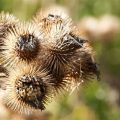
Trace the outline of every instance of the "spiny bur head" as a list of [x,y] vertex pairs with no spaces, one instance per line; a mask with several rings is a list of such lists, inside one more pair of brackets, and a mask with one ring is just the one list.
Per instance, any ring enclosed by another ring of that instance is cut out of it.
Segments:
[[[58,39],[52,38],[50,38],[54,40],[52,41],[51,42],[47,48],[46,46],[46,53],[43,61],[46,68],[48,68],[52,73],[55,77],[59,77],[60,79],[64,77],[66,73],[66,68],[68,67],[72,57],[76,54],[77,50],[83,47],[83,43],[84,45],[86,41],[85,40],[73,35],[72,33],[67,33],[63,36],[62,36]],[[50,40],[48,41],[50,42]]]
[[8,13],[6,13],[2,12],[1,14],[0,12],[0,51],[2,51],[2,50],[1,46],[4,44],[4,40],[2,39],[6,36],[5,35],[8,31],[8,29],[12,29],[11,28],[16,26],[19,22],[19,20],[14,16]]
[[[66,42],[66,48],[69,50],[66,52],[67,60],[67,65],[65,67],[66,74],[65,72],[66,76],[67,74],[67,79],[71,85],[69,83],[69,86],[78,86],[78,85],[91,79],[96,75],[99,80],[99,70],[98,66],[94,60],[93,55],[94,57],[94,53],[92,48],[90,44],[90,41],[86,40],[82,37],[81,36],[81,35],[77,33],[76,28],[74,29],[72,29],[70,33],[68,35],[66,34],[67,41],[69,41],[70,42]],[[70,56],[69,54],[70,52]]]
[[55,84],[56,91],[59,91],[62,87],[62,89],[67,87],[66,86],[68,83],[66,79],[67,70],[66,69],[70,64],[71,58],[75,55],[77,50],[83,47],[84,43],[88,42],[87,41],[78,36],[74,34],[73,35],[74,27],[71,20],[68,16],[66,17],[64,17],[60,14],[52,12],[48,12],[48,13],[40,22],[37,18],[38,21],[36,22],[39,22],[43,29],[45,34],[45,41],[41,44],[44,46],[46,53],[43,60],[45,67],[46,68],[50,71],[48,72],[53,75],[56,80],[54,86]]
[[86,81],[92,79],[94,75],[98,76],[96,77],[99,78],[99,70],[98,66],[92,57],[93,56],[89,54],[84,52],[81,52],[81,55],[78,54],[72,58],[71,57],[70,68],[69,66],[70,70],[71,76],[75,78],[78,83],[80,79],[81,82],[81,80]]
[[24,60],[28,60],[28,61],[35,58],[37,56],[39,49],[40,45],[39,47],[39,43],[37,37],[36,39],[34,35],[30,34],[23,34],[25,35],[20,35],[20,37],[19,37],[17,42],[16,43],[15,49],[19,57],[23,59]]
[[[54,71],[60,70],[59,69],[61,66],[63,70],[63,66],[69,65],[70,60],[71,62],[71,57],[75,54],[77,50],[82,48],[84,45],[85,43],[86,45],[87,40],[85,40],[78,36],[72,33],[73,27],[74,26],[70,26],[66,24],[66,27],[64,24],[60,24],[58,23],[56,24],[52,24],[52,28],[50,32],[49,32],[45,38],[46,38],[43,44],[44,47],[45,45],[46,51],[46,57],[44,58],[48,58],[45,61],[48,66],[56,69],[58,69]],[[59,73],[63,73],[61,72],[59,71]]]
[[7,66],[12,65],[16,65],[16,63],[23,62],[29,63],[30,62],[34,60],[38,57],[38,53],[40,52],[41,48],[41,44],[40,44],[42,37],[42,36],[41,32],[37,29],[36,25],[29,23],[23,24],[25,23],[20,23],[22,24],[19,24],[15,27],[11,28],[5,36],[4,40],[4,44],[1,48],[3,49],[2,54],[3,61],[3,65]]
[[11,14],[2,12],[1,14],[0,12],[0,24],[2,27],[2,24],[4,28],[5,26],[8,27],[11,25],[18,23],[19,21],[16,17]]
[[43,103],[40,101],[43,101],[44,96],[45,98],[46,90],[47,85],[46,87],[46,85],[40,77],[36,76],[37,77],[33,76],[25,76],[24,74],[24,76],[15,82],[15,86],[16,92],[18,99],[22,101],[26,104],[31,105],[29,106],[36,108],[34,109],[39,109],[43,110],[44,108]]
[[62,24],[66,25],[64,26],[71,25],[71,20],[68,14],[67,10],[59,6],[52,6],[44,10],[43,14],[42,11],[37,12],[39,13],[34,17],[33,23],[34,21],[41,29],[42,27],[42,29],[47,35],[47,31],[49,33],[52,27],[52,24],[58,24],[56,23]]
[[[82,67],[80,67],[83,74],[83,78],[87,80],[88,79],[95,75],[96,75],[96,76],[99,81],[100,75],[100,71],[99,66],[95,61],[94,57],[95,55],[95,51],[94,53],[93,49],[91,45],[91,42],[88,40],[87,39],[85,43],[84,41],[83,47],[76,52],[78,55],[78,59],[75,58],[76,61],[79,61],[80,59],[80,66]],[[79,34],[76,35],[79,37]]]
[[72,22],[70,18],[67,16],[68,17],[63,17],[62,14],[58,14],[57,12],[49,12],[48,10],[48,13],[42,17],[38,15],[36,18],[37,24],[41,26],[45,34],[45,40],[43,43],[44,48],[46,49],[46,53],[43,61],[45,66],[56,79],[56,86],[60,86],[60,84],[63,88],[62,82],[66,84],[63,80],[67,78],[67,81],[75,83],[79,83],[84,80],[90,79],[94,74],[97,74],[98,76],[98,69],[96,66],[96,64],[92,58],[93,54],[92,48],[90,45],[89,41],[82,38],[80,34],[78,34],[78,29],[74,27]]
[[8,82],[6,83],[6,87],[5,94],[3,99],[5,104],[6,105],[11,109],[22,114],[28,114],[34,111],[38,110],[43,110],[45,109],[45,105],[53,96],[53,90],[51,80],[52,82],[52,78],[51,76],[47,74],[47,72],[43,70],[37,69],[33,66],[28,66],[24,67],[22,66],[20,70],[11,71],[10,75],[8,78]]
[[[87,83],[85,82],[92,79],[96,76],[98,80],[99,78],[100,73],[99,68],[97,64],[94,59],[94,53],[91,46],[90,45],[89,41],[88,40],[84,40],[83,38],[84,43],[83,41],[82,47],[76,50],[71,58],[69,62],[69,66],[67,67],[67,71],[69,75],[69,80],[72,81],[74,82],[72,83],[76,83],[80,84],[84,82]],[[80,37],[78,36],[77,36],[78,38]]]
[[[8,13],[6,13],[2,12],[1,14],[0,12],[0,39],[4,37],[5,34],[8,30],[9,29],[12,27],[14,27],[18,22],[19,24],[19,20],[14,16]],[[0,42],[2,42],[1,40]]]

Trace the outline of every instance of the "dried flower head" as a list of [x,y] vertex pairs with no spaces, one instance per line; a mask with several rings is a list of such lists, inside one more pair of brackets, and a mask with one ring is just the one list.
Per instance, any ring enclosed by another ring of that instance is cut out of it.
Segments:
[[40,43],[42,38],[42,33],[39,32],[41,31],[38,31],[37,27],[34,25],[30,23],[22,23],[20,24],[19,24],[15,27],[13,27],[10,29],[8,31],[5,35],[4,39],[3,37],[4,44],[1,46],[2,50],[2,62],[4,66],[10,66],[14,65],[13,66],[21,62],[29,63],[30,62],[34,60],[38,57],[38,53],[40,52],[40,47],[41,47]]
[[[56,40],[56,44],[54,44],[54,46],[49,47],[51,48],[47,48],[46,52],[47,50],[46,56],[45,56],[43,61],[45,66],[56,79],[57,77],[56,84],[57,88],[59,88],[61,84],[61,87],[65,87],[66,83],[67,85],[67,80],[66,80],[68,72],[68,69],[71,68],[71,63],[72,63],[74,59],[73,58],[79,59],[80,56],[77,55],[79,49],[82,49],[83,45],[86,41],[85,40],[73,35],[71,32],[67,34],[66,34],[60,38],[58,39],[53,39]],[[76,69],[75,63],[74,66]],[[80,52],[79,54],[81,54]]]
[[78,32],[77,28],[74,27],[72,22],[70,18],[66,15],[64,15],[64,17],[57,12],[49,11],[45,15],[47,16],[42,17],[38,15],[35,20],[36,23],[41,26],[41,27],[45,34],[45,40],[42,44],[46,50],[45,49],[46,53],[44,56],[45,56],[43,60],[46,69],[47,68],[50,72],[50,74],[53,74],[54,78],[56,78],[55,84],[57,89],[57,91],[61,88],[65,88],[65,87],[70,85],[69,82],[73,82],[70,80],[76,80],[72,83],[76,82],[80,83],[83,79],[85,80],[96,74],[98,75],[98,69],[93,59],[93,52],[88,40],[83,39],[78,33],[77,30]]
[[12,14],[1,12],[0,15],[0,22],[4,24],[4,23],[11,24],[16,22],[17,21],[19,20],[14,16]]
[[0,28],[6,30],[8,30],[6,29],[10,27],[13,26],[19,22],[19,21],[16,17],[11,14],[2,12],[1,14],[0,12]]
[[77,81],[78,82],[82,80],[84,81],[89,80],[95,75],[97,76],[97,79],[99,79],[99,70],[98,66],[91,55],[87,53],[86,53],[83,51],[82,50],[80,55],[79,52],[77,55],[72,58],[71,57],[70,68],[69,66],[70,70],[69,73],[71,73],[71,76],[75,78]]
[[5,34],[8,30],[9,29],[12,27],[16,26],[19,21],[16,17],[8,13],[6,13],[2,12],[1,14],[0,12],[0,52],[1,50],[1,46],[4,42],[2,38],[3,38]]
[[39,110],[43,110],[45,109],[45,105],[50,98],[52,98],[53,93],[52,82],[53,81],[51,76],[44,70],[40,69],[40,67],[36,67],[31,65],[29,66],[24,65],[23,67],[21,64],[20,68],[18,68],[16,69],[11,71],[7,81],[6,83],[6,87],[4,96],[3,100],[5,104],[6,105],[11,109],[17,112],[24,114],[28,114],[32,112],[33,111]]
[[43,11],[39,11],[35,17],[34,18],[33,22],[35,22],[41,29],[42,27],[42,29],[46,34],[50,32],[51,30],[52,24],[56,24],[58,23],[66,26],[69,25],[67,26],[71,25],[71,20],[66,9],[62,7],[58,6],[52,6],[46,9],[42,12]]
[[[92,48],[90,44],[90,41],[83,39],[79,36],[82,36],[80,35],[76,32],[77,28],[75,31],[75,28],[73,32],[72,33],[72,37],[73,35],[75,39],[80,45],[81,43],[81,47],[80,47],[74,51],[74,53],[71,58],[69,62],[69,66],[67,67],[69,78],[69,80],[73,83],[75,82],[76,83],[80,84],[81,83],[85,81],[86,83],[86,81],[91,79],[92,78],[96,75],[98,80],[99,78],[99,74],[100,74],[98,65],[97,64],[94,59],[94,53]],[[73,80],[74,82],[72,82]]]
[[0,38],[3,41],[0,47],[1,51],[0,52],[0,56],[2,64],[8,72],[7,77],[5,83],[6,84],[4,88],[5,94],[3,95],[3,99],[6,106],[15,111],[23,114],[28,114],[34,111],[39,110],[44,110],[46,104],[50,98],[55,97],[54,95],[58,94],[63,90],[68,90],[75,86],[79,85],[82,81],[86,81],[95,75],[99,76],[99,70],[93,58],[94,53],[90,45],[89,41],[82,38],[77,32],[78,30],[74,27],[72,22],[70,18],[62,12],[54,12],[54,10],[50,11],[46,12],[45,11],[44,16],[38,14],[34,19],[34,23],[17,23],[17,25],[13,26],[7,28],[7,32],[4,32],[4,37]]
[[49,71],[49,73],[53,75],[55,81],[53,82],[55,83],[54,86],[57,92],[62,88],[62,89],[64,88],[66,83],[64,79],[65,73],[65,65],[68,59],[70,59],[66,57],[71,55],[69,54],[71,53],[66,53],[69,51],[67,47],[66,49],[67,39],[65,42],[64,40],[65,34],[68,34],[72,26],[72,23],[70,18],[66,15],[65,14],[63,15],[60,14],[60,11],[56,10],[56,12],[52,9],[53,10],[45,11],[43,15],[42,15],[39,13],[34,19],[34,23],[38,25],[42,32],[43,30],[44,34],[44,42],[43,40],[42,45],[44,49],[45,53],[42,58],[43,64],[45,68]]

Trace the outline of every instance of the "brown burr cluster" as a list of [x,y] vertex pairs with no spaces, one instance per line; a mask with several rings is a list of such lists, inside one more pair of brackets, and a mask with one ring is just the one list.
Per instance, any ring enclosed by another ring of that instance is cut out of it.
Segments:
[[4,89],[2,90],[4,93],[2,96],[4,104],[10,108],[10,109],[23,114],[28,114],[34,111],[40,110],[44,110],[47,102],[52,99],[54,99],[62,90],[68,91],[72,91],[73,87],[77,86],[81,83],[92,79],[95,75],[99,78],[99,70],[97,65],[94,60],[94,54],[91,46],[90,45],[89,41],[82,38],[77,29],[73,24],[71,18],[67,15],[51,11],[47,11],[42,14],[37,14],[30,23],[25,22],[23,23],[16,18],[12,15],[7,14],[3,13],[0,14],[0,72],[4,72],[5,74],[4,78],[2,78],[4,85]]

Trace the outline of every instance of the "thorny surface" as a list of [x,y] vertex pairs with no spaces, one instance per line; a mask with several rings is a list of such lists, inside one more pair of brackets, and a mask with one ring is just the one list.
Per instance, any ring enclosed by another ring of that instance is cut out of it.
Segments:
[[[3,22],[6,22],[1,26],[0,30],[4,34],[0,36],[1,41],[0,46],[0,58],[1,65],[0,70],[5,73],[6,81],[4,80],[3,84],[6,84],[5,88],[4,103],[7,106],[11,109],[21,113],[28,114],[32,111],[37,110],[41,110],[45,109],[45,105],[49,100],[49,98],[54,98],[58,94],[63,91],[73,91],[75,87],[77,87],[82,83],[88,81],[96,75],[99,79],[99,70],[97,65],[93,57],[93,52],[88,40],[83,39],[78,33],[77,35],[77,29],[75,29],[71,19],[67,16],[63,18],[62,16],[55,14],[49,14],[42,18],[38,15],[30,24],[26,23],[21,23],[17,24],[14,17],[12,17],[5,14],[3,18]],[[11,19],[11,23],[6,30],[6,26],[8,23],[9,19]],[[11,72],[12,70],[16,72],[15,74]],[[26,77],[26,73],[30,75]],[[29,66],[35,66],[30,68]]]

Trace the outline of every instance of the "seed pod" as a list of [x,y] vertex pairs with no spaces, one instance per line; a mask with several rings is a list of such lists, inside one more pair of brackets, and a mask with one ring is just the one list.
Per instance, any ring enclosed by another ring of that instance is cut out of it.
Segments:
[[55,23],[62,23],[63,24],[64,23],[69,24],[67,23],[71,24],[71,20],[68,14],[68,12],[65,8],[58,6],[52,6],[48,8],[43,11],[39,11],[35,17],[34,18],[33,22],[34,22],[39,26],[43,28],[43,32],[45,29],[45,33],[47,29],[49,31],[51,27],[52,24]]
[[4,44],[1,46],[2,50],[2,63],[5,67],[8,66],[8,67],[15,66],[17,64],[22,62],[29,63],[33,61],[38,57],[38,53],[40,52],[41,48],[40,42],[41,42],[42,37],[42,33],[39,32],[36,26],[37,25],[34,25],[30,23],[25,23],[27,24],[22,23],[20,24],[19,24],[15,27],[13,27],[10,29],[8,31],[5,35],[4,39],[3,37]]
[[91,55],[82,51],[81,54],[75,54],[77,55],[72,58],[71,59],[70,68],[69,66],[70,70],[69,73],[71,73],[71,76],[74,77],[77,82],[82,81],[80,80],[86,81],[92,79],[94,75],[96,75],[98,80],[99,78],[99,70],[98,66]]
[[0,28],[1,32],[0,30],[1,33],[0,35],[2,35],[2,33],[6,32],[8,29],[8,28],[12,28],[10,27],[17,25],[15,24],[19,23],[19,21],[16,17],[11,14],[2,12],[1,14],[0,12]]
[[[56,87],[57,89],[60,85],[62,89],[63,88],[67,85],[69,86],[68,83],[70,82],[74,83],[79,82],[84,79],[85,80],[90,79],[91,76],[94,76],[94,74],[97,74],[98,77],[99,72],[95,62],[94,61],[92,55],[93,57],[93,52],[88,40],[83,39],[78,33],[78,32],[77,28],[74,27],[72,22],[70,18],[68,17],[64,17],[53,12],[52,13],[48,12],[46,16],[43,17],[43,18],[38,15],[35,20],[36,20],[36,23],[40,25],[44,32],[46,36],[45,35],[45,40],[43,43],[43,45],[45,48],[46,53],[43,61],[45,61],[44,64],[45,66],[56,79]],[[72,82],[71,80],[72,78]]]
[[43,14],[43,16],[40,14],[37,15],[34,19],[34,23],[38,25],[41,30],[42,31],[43,31],[45,36],[44,37],[44,42],[43,40],[42,45],[44,49],[45,53],[42,58],[43,64],[45,69],[46,68],[49,72],[51,74],[52,74],[55,80],[54,83],[55,83],[55,87],[56,91],[58,91],[62,88],[63,89],[64,84],[66,84],[64,80],[63,80],[65,73],[64,69],[66,62],[66,52],[64,51],[68,51],[66,47],[65,49],[65,44],[68,44],[62,41],[64,40],[62,39],[65,35],[65,34],[69,33],[71,26],[72,26],[71,19],[69,17],[65,16],[63,20],[63,16],[59,16],[61,15],[57,13],[52,11],[46,12],[46,10]]
[[17,18],[12,15],[8,13],[5,14],[3,11],[1,14],[0,12],[0,52],[2,49],[1,48],[1,44],[2,46],[4,42],[2,38],[4,38],[5,34],[9,31],[7,30],[11,28],[11,27],[15,27],[19,21]]
[[[67,70],[68,68],[69,80],[73,80],[73,81],[78,83],[85,82],[88,80],[92,79],[96,74],[97,78],[98,79],[99,79],[100,71],[99,73],[99,68],[96,62],[95,61],[93,55],[94,57],[94,53],[91,46],[90,47],[90,42],[87,40],[81,39],[83,41],[80,41],[80,38],[79,34],[74,32],[72,34],[73,37],[77,39],[75,40],[81,44],[81,42],[83,43],[81,48],[80,48],[76,50],[71,58],[70,62],[69,63],[69,68],[68,66]],[[73,79],[70,78],[75,78]]]
[[[66,73],[66,67],[68,67],[72,57],[76,54],[76,50],[81,48],[83,45],[85,40],[81,39],[80,39],[77,41],[78,38],[74,38],[76,37],[74,36],[70,33],[68,34],[64,34],[66,35],[62,36],[58,39],[57,39],[53,41],[57,43],[49,43],[49,47],[46,47],[47,51],[46,53],[45,60],[42,60],[46,62],[43,64],[47,66],[44,66],[49,69],[51,71],[52,69],[52,74],[56,77],[64,77]],[[54,44],[52,45],[50,47],[50,44]]]
[[6,84],[6,91],[5,89],[3,100],[5,105],[9,107],[10,109],[22,114],[28,114],[34,111],[38,110],[43,110],[45,109],[45,105],[48,101],[49,100],[53,97],[53,90],[51,81],[53,81],[51,76],[49,75],[48,75],[47,71],[40,69],[40,67],[36,67],[31,65],[29,66],[24,65],[23,67],[21,64],[20,68],[18,68],[16,69],[11,71],[7,81]]
[[14,16],[8,13],[6,13],[2,12],[1,14],[0,12],[0,73],[4,73],[7,74],[7,72],[6,68],[5,68],[1,65],[2,59],[1,60],[2,53],[1,53],[3,50],[2,46],[4,45],[4,39],[2,39],[6,36],[5,35],[8,31],[8,29],[12,29],[11,28],[16,26],[19,22],[19,20]]
[[[78,36],[73,33],[74,29],[71,19],[69,17],[65,17],[61,16],[57,13],[57,14],[49,12],[45,17],[41,19],[41,17],[37,16],[36,19],[37,22],[35,23],[40,24],[40,25],[44,32],[46,36],[45,37],[45,41],[42,43],[45,49],[46,53],[43,58],[44,58],[43,60],[45,67],[46,68],[50,71],[49,73],[54,75],[52,76],[56,79],[55,84],[56,91],[59,91],[62,87],[62,89],[65,88],[65,90],[69,82],[67,79],[69,78],[68,76],[73,73],[68,73],[69,70],[66,68],[71,69],[71,65],[70,64],[72,63],[71,58],[73,59],[74,56],[78,58],[76,59],[79,59],[79,56],[76,56],[77,52],[77,50],[82,48],[84,43],[88,42],[87,41]],[[77,67],[73,65],[72,67]],[[71,78],[74,76],[70,77]]]

